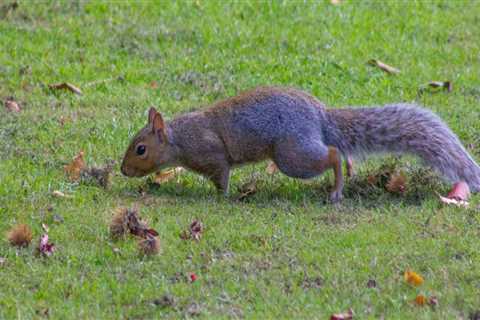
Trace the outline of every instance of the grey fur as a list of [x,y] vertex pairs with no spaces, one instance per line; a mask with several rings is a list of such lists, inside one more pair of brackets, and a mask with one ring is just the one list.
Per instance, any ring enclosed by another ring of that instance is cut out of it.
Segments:
[[412,154],[420,157],[425,164],[435,169],[446,178],[453,182],[462,180],[467,182],[472,191],[476,192],[480,191],[480,168],[464,148],[458,138],[439,117],[427,110],[418,106],[409,104],[391,104],[383,107],[361,108],[331,109],[327,111],[327,120],[324,124],[324,130],[327,144],[333,145],[339,148],[343,154],[364,156],[373,153],[385,153]]

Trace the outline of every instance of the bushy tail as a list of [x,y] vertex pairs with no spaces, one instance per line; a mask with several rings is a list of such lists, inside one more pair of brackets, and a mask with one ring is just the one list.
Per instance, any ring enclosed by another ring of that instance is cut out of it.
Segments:
[[465,181],[473,192],[480,192],[480,168],[465,149],[457,137],[438,116],[427,110],[413,105],[403,104],[395,104],[377,108],[359,108],[331,109],[326,112],[329,120],[329,125],[323,127],[327,144],[336,146],[344,155],[367,155],[371,153],[380,153],[385,152],[417,155],[428,165],[437,170],[452,182]]

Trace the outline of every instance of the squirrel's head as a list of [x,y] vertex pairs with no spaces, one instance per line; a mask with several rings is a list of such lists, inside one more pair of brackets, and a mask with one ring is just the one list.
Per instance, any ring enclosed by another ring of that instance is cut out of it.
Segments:
[[147,125],[137,133],[137,134],[132,140],[124,156],[121,167],[121,171],[125,176],[134,177],[139,177],[144,176],[170,164],[174,159],[174,148],[169,142],[166,127],[161,114],[151,107],[149,112]]

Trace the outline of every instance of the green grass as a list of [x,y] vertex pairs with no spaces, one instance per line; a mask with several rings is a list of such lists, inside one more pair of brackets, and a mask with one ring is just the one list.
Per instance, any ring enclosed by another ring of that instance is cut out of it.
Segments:
[[[58,252],[48,259],[34,256],[34,243],[28,249],[14,249],[5,239],[0,241],[0,256],[6,259],[0,267],[0,318],[74,318],[167,318],[190,317],[191,303],[197,303],[203,318],[327,318],[333,313],[353,308],[358,318],[417,319],[469,318],[480,307],[480,222],[476,195],[469,210],[440,206],[435,192],[444,193],[449,189],[434,178],[422,184],[411,169],[409,185],[415,190],[402,197],[389,194],[382,189],[362,189],[369,173],[380,171],[382,159],[357,165],[358,176],[346,186],[346,200],[339,206],[326,205],[327,189],[333,181],[330,173],[307,185],[281,175],[267,176],[264,163],[235,170],[231,183],[232,191],[258,173],[260,181],[259,192],[244,203],[217,197],[212,185],[190,172],[159,187],[148,186],[145,179],[128,179],[120,175],[118,165],[132,135],[145,123],[148,106],[156,105],[168,120],[180,113],[261,84],[290,85],[309,91],[330,106],[371,105],[402,101],[417,101],[438,113],[452,127],[476,159],[480,160],[479,18],[480,2],[345,2],[335,7],[328,2],[159,2],[123,2],[75,1],[34,3],[20,0],[18,9],[7,11],[3,0],[0,11],[0,100],[13,95],[24,110],[15,115],[0,107],[0,229],[2,235],[15,223],[26,223],[33,227],[35,243],[42,232],[41,223],[47,223]],[[163,254],[149,258],[139,257],[134,239],[114,243],[109,236],[108,226],[114,207],[138,204],[143,215],[160,234]],[[89,165],[118,160],[110,191],[90,184],[68,182],[62,168],[80,150],[84,150]],[[431,80],[452,80],[454,92],[416,96],[419,86]],[[180,240],[179,234],[195,218],[206,226],[200,242]],[[423,275],[426,282],[419,288],[411,288],[403,282],[403,271],[409,267]],[[83,96],[47,89],[50,83],[68,81],[83,89]],[[365,64],[375,57],[403,71],[394,77]],[[437,296],[438,307],[415,307],[411,302],[418,293]],[[176,306],[163,308],[152,303],[166,294],[175,296]],[[53,190],[63,190],[71,198],[53,198]],[[193,271],[199,279],[191,284],[183,278]],[[378,288],[367,288],[368,279],[375,279]],[[416,166],[409,159],[401,161],[402,167]],[[55,222],[54,214],[63,217],[64,222]]]

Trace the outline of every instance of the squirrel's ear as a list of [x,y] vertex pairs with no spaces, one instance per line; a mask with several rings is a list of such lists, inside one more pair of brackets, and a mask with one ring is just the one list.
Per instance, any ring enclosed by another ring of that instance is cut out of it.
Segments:
[[154,120],[156,114],[158,113],[154,107],[150,107],[148,117],[148,122],[149,124],[153,124],[153,120]]
[[152,123],[152,127],[154,131],[163,131],[165,128],[164,121],[160,113],[156,112],[156,113],[153,119]]

